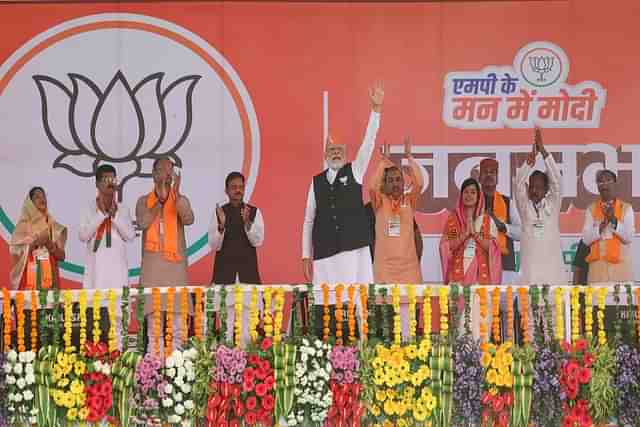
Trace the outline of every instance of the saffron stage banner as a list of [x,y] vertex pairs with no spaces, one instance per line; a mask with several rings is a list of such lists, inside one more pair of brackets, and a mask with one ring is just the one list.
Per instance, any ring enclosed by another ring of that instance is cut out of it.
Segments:
[[[417,219],[424,237],[423,275],[426,281],[442,280],[436,247],[448,209],[456,204],[459,186],[483,157],[494,157],[500,162],[499,191],[512,194],[511,179],[531,148],[534,126],[542,127],[545,144],[561,166],[564,197],[561,222],[565,259],[570,264],[582,229],[584,208],[596,197],[595,173],[603,166],[618,172],[620,197],[640,210],[640,149],[637,139],[636,95],[640,61],[635,52],[640,33],[635,17],[640,14],[640,5],[632,0],[622,0],[605,9],[598,1],[567,1],[463,3],[459,4],[179,2],[3,5],[0,17],[0,205],[0,286],[8,283],[9,253],[7,244],[28,190],[36,185],[45,187],[52,216],[70,229],[62,275],[66,286],[77,286],[82,276],[86,248],[78,239],[80,216],[95,196],[94,170],[99,162],[110,162],[117,168],[122,202],[133,214],[137,198],[152,190],[151,163],[159,156],[170,156],[182,169],[182,191],[190,200],[197,218],[187,230],[191,282],[209,283],[213,262],[206,234],[216,203],[225,202],[224,178],[230,171],[242,171],[247,178],[246,201],[262,209],[266,229],[264,246],[259,250],[260,271],[265,283],[301,282],[301,232],[309,180],[323,168],[323,140],[328,133],[348,146],[348,157],[353,158],[363,138],[369,112],[368,87],[381,80],[386,94],[377,144],[390,143],[395,160],[400,160],[404,136],[414,139],[413,154],[427,168],[428,182],[419,202]],[[128,247],[131,283],[138,281],[141,248],[139,238]],[[640,279],[640,258],[636,258],[636,277]]]

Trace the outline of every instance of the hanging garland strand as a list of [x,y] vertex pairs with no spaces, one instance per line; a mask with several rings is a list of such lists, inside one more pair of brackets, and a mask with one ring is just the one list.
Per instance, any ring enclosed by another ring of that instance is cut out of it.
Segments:
[[206,334],[207,348],[211,350],[213,346],[215,339],[214,339],[216,331],[215,322],[215,303],[214,299],[215,297],[215,293],[214,289],[210,288],[206,290],[206,306],[205,310],[207,327],[206,325]]
[[3,288],[3,304],[4,342],[3,340],[4,347],[4,351],[7,352],[11,349],[12,334],[11,309],[11,301],[9,292],[8,288]]
[[79,346],[80,350],[84,350],[87,338],[87,293],[85,289],[81,289],[79,293],[79,318],[80,322],[79,333]]
[[368,340],[371,341],[376,336],[378,327],[377,320],[378,320],[376,315],[377,307],[375,285],[369,283],[367,295],[368,299],[367,306],[368,311],[367,320],[367,324]]
[[585,292],[585,335],[587,340],[590,345],[593,341],[593,289],[591,286],[587,286]]
[[464,330],[466,335],[471,335],[472,331],[471,330],[471,288],[468,286],[463,286],[464,308]]
[[101,341],[101,327],[100,323],[101,319],[101,290],[95,290],[93,296],[93,329],[92,327],[93,342],[97,344]]
[[361,325],[361,336],[362,340],[366,343],[368,336],[368,329],[369,313],[367,289],[366,285],[362,284],[359,288],[360,303]]
[[49,332],[47,317],[47,307],[48,289],[41,289],[38,291],[39,305],[40,309],[38,315],[38,327],[41,346],[43,347],[51,344],[48,332]]
[[[144,325],[145,305],[144,289],[142,285],[140,285],[135,289],[137,290],[136,297],[136,319],[138,328],[136,340],[136,345],[138,354],[143,354],[145,345],[144,341],[145,331]],[[126,332],[122,332],[128,334],[128,329]],[[159,351],[159,345],[158,348]]]
[[38,306],[37,295],[35,290],[31,290],[30,296],[31,308],[31,345],[30,350],[37,353],[38,349],[37,343],[38,343],[37,317],[37,310]]
[[24,293],[19,292],[16,294],[15,305],[16,315],[17,321],[16,328],[17,346],[18,352],[26,352],[25,337],[25,325],[24,302]]

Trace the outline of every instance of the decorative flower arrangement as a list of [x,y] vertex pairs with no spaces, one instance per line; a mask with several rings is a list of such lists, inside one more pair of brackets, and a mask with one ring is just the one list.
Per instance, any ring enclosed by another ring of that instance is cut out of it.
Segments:
[[295,368],[296,381],[294,391],[296,402],[293,410],[286,421],[288,426],[309,425],[319,425],[326,419],[333,395],[329,385],[332,369],[329,359],[332,346],[316,338],[311,340],[303,338],[298,348],[298,357]]
[[562,422],[564,427],[579,427],[590,426],[592,423],[592,419],[589,409],[589,385],[592,375],[592,368],[594,360],[593,356],[588,350],[588,345],[585,339],[579,339],[573,346],[565,342],[562,344],[563,350],[568,354],[568,359],[562,361],[560,371],[560,382],[562,395],[565,399],[563,406],[563,415]]
[[617,366],[615,378],[613,384],[617,393],[617,398],[618,418],[621,425],[627,426],[636,425],[640,419],[640,389],[637,384],[640,384],[640,351],[625,344],[622,344],[616,350],[616,354]]
[[192,396],[195,407],[191,415],[199,419],[205,418],[209,394],[209,384],[214,371],[214,361],[211,353],[207,347],[205,338],[191,337],[190,344],[196,351],[197,355],[193,362],[194,363],[195,375],[196,378],[192,388]]
[[211,386],[212,392],[209,398],[207,406],[207,426],[232,425],[228,423],[238,423],[238,418],[243,415],[243,407],[240,399],[240,395],[242,390],[243,376],[244,371],[247,365],[247,354],[243,350],[230,348],[220,344],[215,351],[215,363],[216,367],[215,372]]
[[482,353],[478,344],[471,335],[463,335],[459,337],[454,345],[453,361],[455,376],[455,381],[453,387],[453,396],[454,402],[453,419],[454,425],[471,424],[475,425],[479,424],[481,415],[481,401],[484,376],[483,368],[480,362]]
[[165,389],[165,396],[162,402],[163,412],[168,423],[173,424],[178,424],[189,418],[186,414],[194,409],[195,405],[191,395],[193,385],[195,381],[195,370],[193,362],[197,355],[197,351],[193,348],[185,350],[174,350],[165,361],[165,365],[163,371],[163,376],[166,382]]
[[[111,409],[113,404],[113,386],[111,372],[111,365],[117,360],[120,355],[118,350],[109,351],[109,347],[104,343],[95,343],[87,342],[84,348],[87,365],[87,370],[83,375],[88,413],[86,420],[95,423],[103,420]],[[109,421],[113,421],[113,417],[109,417]]]
[[84,357],[75,352],[66,353],[64,352],[57,352],[53,366],[51,376],[51,386],[49,393],[53,400],[60,410],[63,418],[70,422],[86,420],[89,414],[89,409],[87,405],[87,398],[85,390],[85,385],[84,374],[88,371]]
[[[4,367],[0,370],[0,395],[7,396],[8,392],[8,386],[6,383],[6,377],[7,375],[4,368],[5,363],[6,359],[5,353],[0,353],[0,367]],[[3,399],[0,403],[0,427],[8,427],[8,417],[7,402]]]
[[328,422],[332,425],[340,425],[360,420],[363,415],[365,407],[360,401],[360,393],[362,389],[362,385],[358,382],[358,374],[360,363],[357,349],[353,347],[334,346],[331,351],[329,357],[332,367],[332,373],[330,381],[330,386],[332,393],[333,401],[328,413]]
[[499,346],[487,343],[483,344],[481,363],[486,370],[486,381],[487,389],[483,395],[481,401],[484,408],[481,417],[482,426],[491,425],[497,425],[501,427],[506,427],[509,423],[514,398],[512,390],[514,380],[512,372],[513,358],[511,351],[512,346],[511,342],[507,341]]
[[536,356],[533,367],[534,373],[532,406],[531,413],[531,419],[537,427],[561,425],[563,406],[560,381],[559,377],[562,358],[560,354],[552,349],[550,345],[542,345],[536,349]]
[[236,412],[239,417],[244,417],[245,422],[249,425],[254,425],[271,426],[273,423],[273,413],[275,406],[274,388],[275,384],[274,370],[270,358],[273,341],[269,338],[265,338],[262,342],[258,351],[248,355],[247,364],[242,374],[242,391],[241,400],[237,404]]
[[3,366],[4,370],[7,388],[7,392],[6,396],[7,400],[8,420],[11,425],[36,424],[37,409],[35,403],[36,382],[34,368],[34,362],[36,355],[34,351],[27,351],[18,353],[12,350],[7,353],[6,360]]
[[167,397],[165,390],[168,383],[161,373],[163,366],[163,362],[161,358],[151,353],[147,353],[144,357],[137,365],[134,376],[134,390],[131,399],[130,405],[135,408],[135,412],[132,418],[133,422],[141,425],[156,426],[162,426],[162,419],[160,411],[162,401]]
[[369,408],[376,425],[388,421],[400,425],[414,426],[428,423],[437,404],[436,400],[430,387],[431,370],[429,364],[430,341],[424,339],[420,345],[412,344],[401,347],[395,344],[389,347],[378,344],[375,349],[375,356],[371,362],[373,370],[373,379],[375,386],[374,402]]
[[120,421],[122,425],[129,425],[132,414],[138,405],[131,405],[132,399],[135,389],[135,374],[136,368],[143,355],[132,350],[128,350],[115,360],[112,365],[113,398],[114,416]]

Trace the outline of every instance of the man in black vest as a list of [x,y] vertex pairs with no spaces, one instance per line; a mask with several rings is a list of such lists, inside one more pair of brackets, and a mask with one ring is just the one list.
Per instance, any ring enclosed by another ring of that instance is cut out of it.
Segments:
[[[302,254],[303,272],[307,281],[313,283],[317,302],[322,304],[321,284],[326,283],[332,286],[337,283],[350,284],[365,284],[373,282],[373,271],[369,246],[372,240],[369,220],[362,201],[362,182],[375,146],[375,140],[379,126],[380,114],[384,97],[382,85],[377,85],[369,91],[371,111],[363,142],[359,149],[355,160],[351,163],[346,161],[346,146],[335,144],[332,139],[328,138],[325,154],[325,160],[328,168],[314,177],[309,189],[303,227]],[[330,305],[335,302],[334,294],[330,293]]]
[[212,282],[216,284],[232,284],[237,282],[253,284],[261,283],[258,267],[256,248],[262,245],[264,238],[264,224],[261,212],[258,208],[244,203],[245,178],[240,172],[231,172],[225,179],[225,189],[229,202],[221,206],[217,206],[209,228],[209,244],[216,252]]

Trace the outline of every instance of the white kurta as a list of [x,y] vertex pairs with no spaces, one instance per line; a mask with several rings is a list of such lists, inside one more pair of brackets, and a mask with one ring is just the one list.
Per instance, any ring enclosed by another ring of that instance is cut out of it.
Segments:
[[120,204],[115,217],[112,219],[111,248],[106,248],[106,236],[103,237],[96,253],[92,251],[97,230],[107,216],[98,210],[95,200],[91,201],[83,214],[79,234],[80,240],[86,244],[86,250],[85,269],[83,279],[83,289],[101,289],[128,286],[128,269],[126,244],[135,238],[135,231],[129,210],[126,206]]
[[533,168],[525,162],[517,171],[514,181],[514,187],[516,191],[516,202],[521,221],[521,231],[520,248],[521,260],[520,267],[521,283],[525,285],[542,284],[566,285],[569,279],[564,266],[560,235],[559,222],[562,199],[561,178],[558,168],[552,156],[548,155],[545,160],[546,172],[549,179],[549,190],[543,199],[536,205],[528,197],[528,180]]
[[[356,283],[367,284],[373,282],[373,270],[369,247],[367,246],[358,249],[342,252],[329,257],[313,261],[313,283],[317,301],[321,301],[322,293],[320,287],[322,283],[334,284],[339,283],[349,284]],[[361,185],[374,149],[376,136],[380,125],[380,114],[372,111],[370,115],[363,142],[358,151],[356,158],[352,163],[352,168],[355,180]],[[312,258],[312,233],[316,210],[316,200],[312,181],[309,188],[302,234],[302,258]],[[337,174],[334,169],[327,169],[326,176],[329,183],[333,183]],[[330,304],[336,299],[332,295]],[[344,292],[346,302],[348,293]]]

